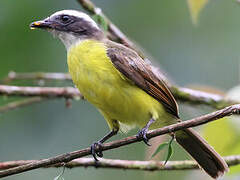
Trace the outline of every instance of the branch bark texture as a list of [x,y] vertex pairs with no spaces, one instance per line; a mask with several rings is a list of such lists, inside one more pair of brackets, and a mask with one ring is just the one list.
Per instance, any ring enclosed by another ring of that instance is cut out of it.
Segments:
[[234,104],[238,104],[239,102],[230,101],[230,100],[224,98],[224,96],[216,94],[206,92],[197,90],[190,89],[188,88],[172,86],[171,89],[172,93],[173,93],[175,98],[182,102],[199,105],[201,104],[203,105],[207,105],[217,109],[221,109],[227,106],[233,105]]
[[[48,98],[77,98],[75,99],[83,98],[82,94],[78,91],[78,89],[71,87],[33,87],[29,86],[29,87],[18,86],[0,85],[0,95],[13,96],[24,96],[22,97],[29,96],[36,96]],[[177,100],[193,104],[202,104],[210,106],[214,108],[221,109],[225,107],[233,104],[237,104],[238,102],[229,101],[222,96],[201,91],[189,89],[190,88],[185,88],[174,86],[172,86],[171,89],[173,93]],[[61,75],[61,78],[62,76],[64,81],[67,76]],[[58,79],[60,79],[59,76]]]
[[[180,122],[179,123],[168,126],[151,131],[147,134],[147,138],[152,138],[161,135],[174,132],[180,130],[187,128],[198,126],[221,118],[225,116],[229,116],[233,114],[240,114],[240,104],[230,106],[218,111],[202,116],[195,118],[191,120]],[[13,168],[2,171],[0,171],[0,178],[12,175],[17,174],[31,170],[56,164],[59,163],[66,163],[78,158],[86,156],[91,154],[90,149],[91,148],[87,148],[81,150],[63,154],[58,156],[46,159],[40,160],[39,161],[28,164]],[[142,141],[142,139],[135,136],[130,136],[130,137],[104,144],[101,150],[104,151],[116,148],[130,144]]]
[[11,70],[8,74],[8,76],[2,80],[3,85],[4,84],[7,84],[12,81],[15,80],[72,80],[69,74],[67,73],[50,73],[42,72],[24,73],[19,73],[12,71]]
[[[137,161],[123,160],[105,159],[101,158],[99,162],[97,162],[92,158],[79,158],[71,161],[65,164],[63,163],[56,164],[45,167],[43,168],[56,168],[64,166],[67,168],[86,167],[108,168],[120,169],[129,170],[136,170],[153,171],[174,170],[186,170],[199,169],[199,168],[198,164],[194,161],[189,160],[181,161],[168,161],[166,165],[164,165],[165,161],[152,161],[154,160],[146,161]],[[0,162],[0,170],[3,170],[28,164],[31,163],[35,163],[39,161],[40,160],[20,160],[18,161],[17,161]],[[223,157],[226,162],[227,162],[228,166],[232,166],[240,164],[240,155],[232,155],[234,156],[229,156]]]
[[9,95],[14,96],[38,96],[50,98],[54,97],[73,98],[83,98],[83,97],[77,89],[72,87],[31,87],[16,86],[0,85],[0,95],[4,95],[9,96]]
[[0,106],[0,113],[4,113],[11,110],[19,108],[30,105],[36,103],[38,103],[42,101],[47,100],[47,98],[41,97],[33,97],[31,98],[27,98],[22,100],[11,102],[3,106]]

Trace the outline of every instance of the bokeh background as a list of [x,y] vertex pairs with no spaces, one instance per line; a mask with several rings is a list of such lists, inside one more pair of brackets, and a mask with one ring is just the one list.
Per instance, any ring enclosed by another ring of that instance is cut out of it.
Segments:
[[[174,82],[182,86],[194,85],[198,87],[204,85],[226,91],[238,85],[239,81],[240,37],[240,4],[234,1],[217,0],[209,2],[202,12],[197,27],[192,24],[186,0],[174,1],[160,0],[156,1],[136,0],[123,0],[119,1],[105,0],[93,0],[117,26],[132,39],[136,41],[149,54],[160,64]],[[0,115],[0,161],[27,159],[41,159],[59,154],[84,148],[101,137],[109,130],[103,118],[95,108],[86,101],[73,101],[71,108],[66,108],[64,99],[58,100],[51,100],[12,111]],[[41,19],[59,10],[66,9],[75,9],[82,10],[79,4],[74,0],[55,0],[51,1],[45,0],[38,1],[26,0],[0,0],[0,79],[5,77],[11,69],[17,72],[67,72],[66,53],[64,46],[60,41],[52,38],[50,34],[42,31],[30,31],[29,24],[33,21]],[[65,180],[76,179],[113,179],[117,180],[124,179],[177,179],[206,179],[202,172],[196,171],[147,172],[86,168],[77,168],[65,171],[64,176]],[[146,156],[146,148],[143,142],[103,153],[106,158],[145,160]],[[54,179],[61,171],[61,169],[40,169],[6,178],[6,180]],[[202,106],[191,107],[180,103],[182,119],[187,119],[213,110]],[[190,158],[174,144],[175,150],[173,159],[181,159]],[[0,97],[0,106],[17,98]],[[31,82],[21,81],[13,84],[22,85],[38,85],[38,82]],[[46,82],[54,86],[72,85],[72,83]],[[239,179],[239,173],[224,177],[223,179]],[[115,139],[127,136],[120,134]],[[213,136],[217,139],[221,139],[222,137]],[[134,134],[135,130],[128,134]]]

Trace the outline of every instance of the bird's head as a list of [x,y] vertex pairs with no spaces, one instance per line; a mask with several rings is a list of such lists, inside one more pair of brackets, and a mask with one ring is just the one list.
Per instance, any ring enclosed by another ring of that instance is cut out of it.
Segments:
[[63,42],[67,49],[68,49],[73,45],[83,40],[88,39],[93,39],[100,40],[104,38],[104,34],[100,28],[98,26],[95,21],[86,14],[85,13],[74,10],[63,10],[55,13],[48,17],[43,20],[37,21],[30,24],[31,29],[39,28],[40,29],[44,29],[50,32],[55,36],[57,37]]

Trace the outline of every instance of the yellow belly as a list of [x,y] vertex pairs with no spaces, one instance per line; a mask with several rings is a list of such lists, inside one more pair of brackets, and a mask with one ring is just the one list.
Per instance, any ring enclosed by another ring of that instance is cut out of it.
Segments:
[[[164,110],[163,106],[157,101],[138,87],[134,85],[119,72],[113,65],[106,53],[106,49],[103,43],[91,40],[86,40],[71,48],[68,52],[68,64],[70,73],[75,84],[86,99],[98,108],[107,121],[110,128],[112,128],[112,121],[115,120],[119,121],[122,126],[123,123],[127,127],[132,127],[137,126],[141,128],[153,117],[156,121],[151,128],[155,128],[174,123],[177,121],[173,118]],[[123,130],[124,125],[120,128]]]

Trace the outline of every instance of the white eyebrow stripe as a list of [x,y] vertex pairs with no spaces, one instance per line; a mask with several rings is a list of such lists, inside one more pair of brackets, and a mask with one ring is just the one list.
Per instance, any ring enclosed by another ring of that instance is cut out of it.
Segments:
[[99,28],[95,21],[88,15],[82,12],[75,10],[61,10],[63,11],[59,11],[51,15],[51,17],[61,15],[68,15],[73,16],[84,19],[85,20],[91,23],[92,25],[93,26],[97,28],[98,30]]

